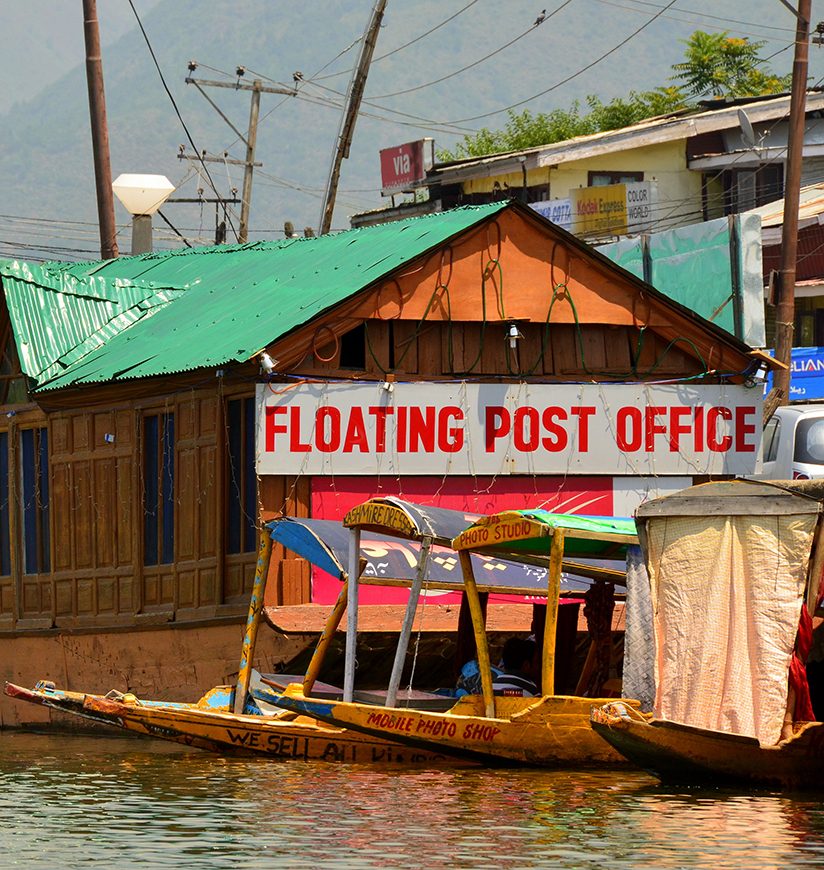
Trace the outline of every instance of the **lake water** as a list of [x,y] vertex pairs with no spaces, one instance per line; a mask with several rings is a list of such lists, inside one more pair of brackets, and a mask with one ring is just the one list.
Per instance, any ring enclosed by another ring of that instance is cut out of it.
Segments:
[[0,867],[210,868],[307,867],[512,867],[535,866],[571,868],[785,868],[824,865],[824,808],[822,796],[664,789],[644,773],[466,769],[380,770],[367,767],[230,759],[158,742],[120,737],[61,736],[0,731]]

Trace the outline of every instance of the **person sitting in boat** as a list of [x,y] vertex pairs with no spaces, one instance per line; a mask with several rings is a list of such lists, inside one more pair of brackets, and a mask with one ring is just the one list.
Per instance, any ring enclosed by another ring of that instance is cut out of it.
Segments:
[[535,641],[511,636],[506,642],[502,652],[501,669],[497,675],[493,673],[493,690],[496,695],[527,697],[535,697],[538,693],[538,688],[532,677],[536,647]]
[[[461,669],[454,694],[458,698],[468,695],[482,695],[482,682],[480,668],[477,659],[470,659]],[[493,682],[502,672],[502,668],[491,667]]]

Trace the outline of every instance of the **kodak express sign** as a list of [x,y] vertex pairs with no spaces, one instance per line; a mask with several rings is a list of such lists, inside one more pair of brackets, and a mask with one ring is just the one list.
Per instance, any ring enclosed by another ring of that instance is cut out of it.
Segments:
[[257,466],[259,474],[378,475],[575,474],[658,475],[752,474],[760,463],[761,397],[759,388],[718,385],[581,385],[442,383],[395,383],[391,392],[378,383],[306,383],[275,392],[266,383],[257,387]]

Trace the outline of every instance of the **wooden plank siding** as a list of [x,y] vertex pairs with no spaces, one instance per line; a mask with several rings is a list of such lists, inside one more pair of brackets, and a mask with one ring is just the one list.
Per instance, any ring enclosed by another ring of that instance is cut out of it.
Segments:
[[[217,390],[187,390],[153,400],[141,398],[104,408],[111,399],[111,390],[88,390],[84,409],[46,412],[30,406],[3,417],[0,431],[8,434],[11,574],[0,575],[0,631],[39,629],[54,627],[126,626],[161,620],[187,622],[245,613],[256,561],[256,550],[225,556],[225,503],[226,447],[224,399],[253,397],[253,387],[247,383],[242,393]],[[145,415],[156,413],[175,415],[174,558],[172,564],[143,565],[143,459],[142,426]],[[19,469],[21,430],[40,426],[48,431],[49,470],[50,572],[28,575],[23,564],[21,529],[22,517]],[[295,603],[308,587],[308,572],[288,587],[289,593],[278,604]]]
[[[227,526],[234,482],[228,480],[228,401],[252,398],[259,373],[256,361],[223,367],[226,377],[216,377],[215,369],[42,393],[41,406],[0,406],[0,432],[8,432],[10,574],[0,574],[0,631],[55,626],[133,625],[156,620],[196,621],[245,612],[256,563],[256,546],[229,553]],[[709,370],[738,373],[749,363],[744,349],[639,286],[621,272],[569,244],[568,239],[537,219],[510,211],[405,266],[402,274],[384,279],[268,346],[279,372],[294,377],[433,379],[536,380],[547,382],[611,382],[698,376]],[[174,556],[170,562],[144,566],[144,418],[174,414]],[[20,431],[33,426],[46,427],[49,439],[51,569],[47,572],[26,575],[21,557]],[[299,605],[310,600],[309,566],[275,546],[264,603],[269,607]],[[305,476],[259,478],[257,518],[280,514],[311,515],[311,479]],[[511,323],[522,333],[513,353],[506,338]]]

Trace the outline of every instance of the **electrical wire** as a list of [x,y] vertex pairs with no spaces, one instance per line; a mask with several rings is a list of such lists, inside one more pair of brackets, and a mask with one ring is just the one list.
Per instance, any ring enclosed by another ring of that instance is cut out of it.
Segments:
[[674,6],[677,0],[670,0],[670,2],[652,16],[643,24],[614,46],[586,65],[555,84],[529,97],[504,107],[484,113],[451,121],[430,121],[431,123],[452,126],[482,119],[506,112],[526,104],[553,91],[572,80],[576,78],[619,50],[662,16],[664,12]]
[[[405,121],[363,110],[359,111],[359,116],[367,117],[384,122],[402,126],[406,126],[433,132],[440,132],[452,135],[456,135],[478,133],[476,129],[447,124],[443,124],[439,122],[391,109],[381,105],[379,110],[400,116],[416,119],[421,122]],[[294,98],[341,111],[342,104],[325,97],[312,94],[308,95],[304,92],[299,92]],[[369,101],[363,100],[363,104],[372,105]],[[322,87],[313,83],[312,87]]]
[[[685,10],[677,9],[676,13],[685,12],[724,22],[744,25],[750,27],[793,33],[795,28],[775,27],[771,25],[760,25],[753,22],[746,22],[702,13],[695,10]],[[628,6],[616,0],[596,0],[601,4],[642,15],[649,15],[649,9],[640,9],[633,6]],[[773,40],[779,37],[736,28],[725,28],[723,32],[731,30],[736,33],[754,37],[761,40]],[[705,26],[703,22],[694,18],[688,18],[675,14],[669,14],[664,16],[670,20]],[[655,9],[661,8],[658,4],[646,2],[642,0],[627,0],[636,3]],[[720,28],[709,26],[708,31],[715,33],[722,32]]]
[[191,248],[192,246],[188,239],[179,231],[163,213],[162,210],[158,209],[157,213],[166,224],[171,228],[175,235],[181,239],[188,248]]
[[[172,93],[168,86],[146,31],[132,0],[128,1],[156,68],[162,84],[171,102],[178,119],[186,135],[193,150],[199,159],[205,174],[216,196],[220,197],[219,193],[204,160],[201,155],[182,116]],[[237,232],[229,217],[230,228],[238,239]]]
[[431,81],[416,86],[385,94],[371,96],[370,99],[376,100],[385,99],[421,90],[443,82],[479,65],[493,57],[519,41],[532,32],[572,2],[572,0],[564,0],[559,7],[532,25],[520,34],[486,55],[459,69]]
[[[679,9],[676,11],[720,21],[727,23],[739,24],[773,30],[795,33],[795,28],[759,24],[755,22],[744,21],[723,16],[719,16],[697,10],[689,9]],[[649,0],[631,0],[631,2],[656,9],[661,8],[660,4],[654,3]]]
[[[372,64],[377,63],[395,54],[416,43],[445,25],[476,4],[479,0],[472,0],[449,17],[443,20],[428,30],[408,42],[372,59]],[[353,72],[354,68],[329,74],[325,76],[319,76],[317,73],[308,80],[314,82],[318,80],[331,78],[347,74]],[[361,36],[349,47],[351,48],[361,40]]]

